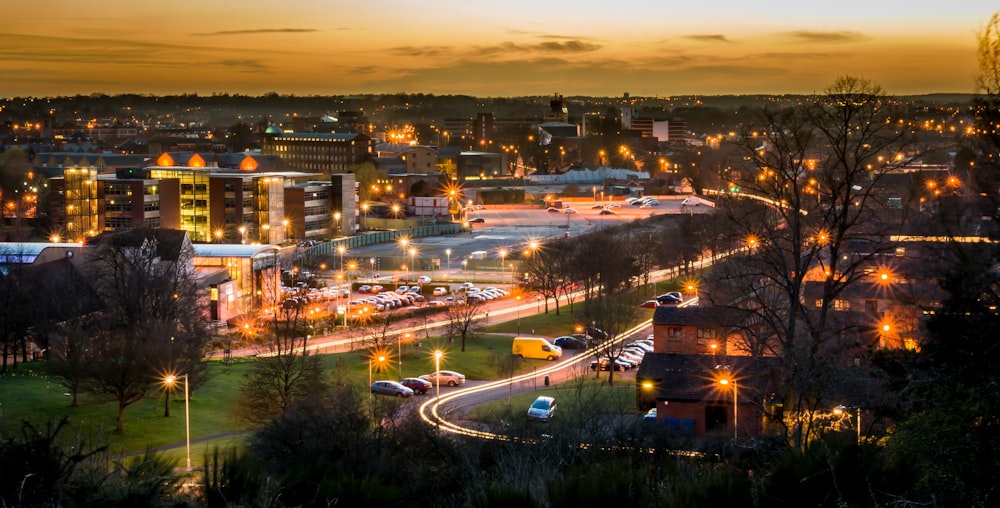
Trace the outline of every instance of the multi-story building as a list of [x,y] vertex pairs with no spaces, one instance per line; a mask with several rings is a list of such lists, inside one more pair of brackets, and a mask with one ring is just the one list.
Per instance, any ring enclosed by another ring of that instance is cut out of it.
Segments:
[[345,173],[350,166],[368,161],[372,153],[370,138],[366,135],[358,133],[285,133],[276,126],[270,126],[264,133],[261,154],[280,156],[291,169],[324,174]]
[[293,239],[316,239],[355,233],[357,218],[356,191],[353,174],[331,175],[329,181],[316,180],[317,175],[294,172],[244,173],[216,168],[177,166],[165,167],[154,166],[145,168],[120,169],[113,174],[99,174],[97,168],[66,168],[63,177],[50,179],[53,210],[51,229],[72,242],[104,232],[141,227],[161,227],[186,231],[193,242],[278,244]]

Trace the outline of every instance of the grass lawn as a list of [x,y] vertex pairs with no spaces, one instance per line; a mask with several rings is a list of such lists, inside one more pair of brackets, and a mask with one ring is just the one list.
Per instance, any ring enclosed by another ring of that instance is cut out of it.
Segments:
[[537,389],[531,392],[512,396],[509,403],[507,399],[497,401],[474,408],[469,415],[471,419],[491,423],[497,423],[501,420],[523,417],[531,403],[539,396],[544,395],[554,397],[558,405],[557,418],[563,421],[574,421],[583,420],[596,413],[614,413],[637,414],[641,412],[635,408],[635,386],[631,379],[626,380],[616,379],[614,386],[608,386],[606,372],[598,379],[591,374],[562,384]]
[[[184,392],[178,389],[172,396],[170,418],[164,418],[164,396],[162,391],[150,392],[150,397],[125,408],[124,433],[115,434],[116,404],[81,394],[78,407],[70,407],[70,399],[56,378],[48,376],[41,361],[19,364],[17,373],[0,376],[0,438],[20,436],[22,421],[26,420],[43,429],[46,424],[67,417],[70,425],[60,436],[65,439],[83,439],[91,445],[107,444],[112,454],[136,453],[155,448],[185,443]],[[511,342],[518,329],[517,319],[491,325],[466,342],[464,352],[458,339],[452,342],[445,338],[430,338],[403,346],[400,372],[397,348],[390,345],[383,353],[386,358],[384,364],[372,363],[372,379],[395,379],[399,377],[413,377],[432,372],[436,368],[433,353],[437,348],[445,352],[439,368],[461,372],[470,380],[492,380],[503,376],[503,363],[511,359]],[[250,370],[251,360],[238,360],[227,365],[213,361],[209,368],[209,378],[192,392],[190,401],[192,452],[192,460],[196,466],[201,464],[204,451],[213,446],[242,442],[243,426],[232,416],[242,377]],[[558,317],[550,301],[550,313],[520,317],[520,333],[552,337],[574,333],[580,322],[564,304]],[[327,370],[344,369],[344,374],[361,390],[367,391],[369,380],[369,357],[367,349],[323,357]],[[634,404],[634,389],[628,382],[611,388],[592,387],[591,402],[606,405]],[[564,402],[571,383],[516,397],[509,409],[521,413],[538,394],[550,391],[557,394],[561,412],[568,412],[571,405]],[[512,364],[516,374],[549,363],[542,360],[520,360]],[[488,413],[508,406],[505,400],[476,410]],[[677,282],[657,283],[657,292],[679,289]],[[165,453],[183,463],[184,450],[182,446]],[[573,400],[582,400],[582,392],[575,388]]]

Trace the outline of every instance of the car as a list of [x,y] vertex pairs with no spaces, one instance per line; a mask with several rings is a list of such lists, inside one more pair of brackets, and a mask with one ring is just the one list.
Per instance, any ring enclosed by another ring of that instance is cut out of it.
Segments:
[[424,275],[418,277],[417,282],[420,284],[427,284],[431,283],[431,277]]
[[547,212],[552,213],[560,213],[561,210],[559,208],[553,207],[548,207],[547,210]]
[[652,208],[652,205],[648,203],[642,203],[639,208],[642,209],[647,209]]
[[616,213],[615,212],[609,209],[603,209],[598,213],[601,215],[613,215]]
[[[591,370],[596,371],[598,370],[603,371],[608,371],[612,364],[607,358],[603,358],[598,361],[592,361],[590,365]],[[628,364],[621,362],[615,362],[613,364],[616,371],[624,371],[630,368]]]
[[433,296],[442,296],[447,295],[448,291],[448,289],[444,287],[437,287],[432,291]]
[[472,282],[464,282],[460,285],[460,289],[467,289],[475,287],[475,284]]
[[655,425],[657,420],[657,408],[654,407],[648,410],[643,416],[643,423],[647,425]]
[[634,363],[637,366],[642,363],[644,356],[644,352],[640,353],[627,350],[623,350],[620,354],[620,358]]
[[471,223],[485,223],[485,219],[482,217],[471,217],[468,222]]
[[605,207],[600,204],[595,204],[590,207],[593,210],[599,210]]
[[380,285],[373,285],[371,288],[371,292],[376,294],[383,291],[384,287]]
[[617,203],[610,203],[604,207],[608,209],[615,208],[620,208],[620,205]]
[[659,306],[659,302],[658,301],[654,299],[655,300],[648,300],[639,305],[639,307],[646,308],[655,308]]
[[372,383],[371,388],[371,394],[388,395],[407,398],[414,395],[414,390],[398,382],[389,380],[380,380]]
[[394,291],[398,294],[402,294],[407,292],[408,288],[408,286],[404,285],[399,285]]
[[433,388],[433,384],[423,379],[412,377],[402,379],[400,384],[413,390],[415,394],[423,395]]
[[358,287],[358,291],[364,293],[368,293],[372,290],[370,285],[362,285]]
[[553,397],[545,396],[538,396],[530,406],[527,412],[527,418],[532,421],[548,422],[554,417],[557,407],[556,401]]
[[437,300],[432,300],[427,303],[427,305],[432,307],[443,306],[447,305],[447,303],[443,301]]
[[682,303],[683,299],[677,296],[673,293],[669,293],[656,297],[656,301],[661,305]]
[[553,344],[563,349],[586,349],[587,345],[585,341],[571,336],[562,336],[553,340]]
[[561,212],[569,214],[572,213],[577,213],[577,210],[573,208],[568,207],[561,210],[563,211]]
[[631,204],[635,202],[640,200],[640,198],[634,197],[629,197],[625,199],[625,201],[626,203]]
[[435,384],[445,384],[454,387],[465,383],[466,377],[462,374],[454,371],[446,370],[442,370],[436,372],[420,376],[420,378]]

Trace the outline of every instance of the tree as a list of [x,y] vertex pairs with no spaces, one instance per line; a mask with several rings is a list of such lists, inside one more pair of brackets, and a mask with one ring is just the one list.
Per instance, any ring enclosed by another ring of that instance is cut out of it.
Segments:
[[553,299],[555,303],[555,314],[559,315],[560,310],[558,298],[560,289],[568,279],[566,259],[565,253],[571,243],[562,238],[533,250],[522,264],[522,269],[528,278],[525,287],[529,290],[539,293],[545,301],[545,313],[549,313],[549,299]]
[[479,299],[468,300],[467,298],[461,298],[448,307],[447,314],[448,323],[447,324],[448,336],[453,340],[456,335],[461,337],[461,351],[465,352],[466,341],[472,332],[475,319],[479,316],[479,312],[483,306],[483,300]]
[[386,179],[387,174],[385,171],[377,169],[372,163],[365,163],[356,165],[350,167],[348,172],[355,174],[355,180],[358,186],[359,202],[366,202],[378,200],[380,195],[372,191],[372,186],[380,180]]
[[[749,247],[736,259],[711,275],[711,300],[715,305],[736,307],[750,317],[760,343],[772,344],[783,361],[778,385],[786,388],[780,395],[786,414],[807,416],[793,419],[787,431],[796,446],[802,446],[812,426],[810,416],[816,409],[830,406],[829,394],[839,387],[827,379],[831,365],[843,360],[849,346],[859,341],[856,323],[840,323],[832,312],[837,297],[865,276],[864,268],[888,249],[885,198],[880,195],[880,180],[893,169],[908,162],[902,155],[908,145],[908,136],[889,120],[894,114],[892,102],[886,99],[880,87],[864,79],[846,76],[837,79],[824,95],[815,98],[809,107],[762,112],[755,122],[744,125],[743,152],[748,163],[719,176],[741,188],[741,194],[760,201],[729,209],[734,232],[731,242]],[[818,281],[822,288],[820,297],[803,298],[803,290],[808,280]],[[870,248],[856,253],[850,245],[864,241]],[[749,345],[746,350],[761,351],[760,347]]]
[[151,388],[161,385],[166,376],[186,373],[193,388],[203,381],[204,366],[201,362],[208,335],[204,316],[192,315],[190,309],[197,308],[197,291],[193,276],[193,250],[184,232],[138,228],[121,233],[107,234],[94,238],[94,247],[86,252],[88,271],[95,284],[104,310],[99,327],[94,332],[93,352],[86,389],[93,394],[109,396],[118,403],[116,432],[123,430],[125,408],[145,397]]
[[325,385],[322,374],[322,365],[318,356],[306,354],[307,328],[304,322],[304,315],[308,302],[290,296],[282,302],[274,313],[269,324],[270,331],[269,340],[262,345],[262,350],[256,357],[252,368],[240,386],[239,403],[239,415],[245,422],[255,425],[266,425],[302,401],[324,391]]
[[606,359],[609,363],[607,383],[612,386],[615,372],[614,363],[622,357],[626,345],[624,340],[619,340],[624,333],[639,322],[640,308],[625,294],[612,294],[610,295],[602,295],[592,302],[590,307],[591,313],[585,316],[593,326],[602,330],[607,334],[607,338],[593,347],[592,352],[599,361]]

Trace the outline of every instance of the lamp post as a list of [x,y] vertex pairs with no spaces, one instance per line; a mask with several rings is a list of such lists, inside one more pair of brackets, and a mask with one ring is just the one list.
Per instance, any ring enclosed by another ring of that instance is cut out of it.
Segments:
[[467,265],[467,260],[463,259],[461,265],[462,263],[463,271],[463,272],[466,271]]
[[336,222],[336,236],[341,236],[341,227],[340,229],[341,213],[339,212],[335,212],[334,214],[334,218]]
[[282,222],[283,227],[284,231],[284,236],[285,236],[284,240],[287,241],[290,239],[290,231],[289,224],[290,224],[289,220],[285,219]]
[[189,390],[188,386],[189,382],[187,373],[179,376],[173,375],[167,376],[164,380],[166,384],[172,386],[178,379],[183,378],[184,380],[185,402],[185,416],[186,438],[186,467],[188,472],[192,471],[190,449],[190,429],[189,406]]
[[435,362],[435,374],[436,394],[437,402],[439,402],[440,394],[440,360],[443,354],[441,350],[437,350],[434,352]]
[[501,270],[503,270],[504,266],[505,259],[507,254],[507,250],[505,249],[500,249],[499,254],[501,261]]
[[247,230],[246,226],[241,225],[238,229],[241,235],[241,244],[245,244],[246,242],[245,235]]
[[[404,334],[397,335],[397,354],[398,372],[398,376],[399,380],[402,380],[402,367],[401,344]],[[406,340],[409,341],[411,337],[410,333],[406,331],[405,336]]]
[[[369,404],[371,407],[372,399],[371,390],[371,386],[373,382],[372,373],[372,360],[376,358],[370,356],[369,359],[369,391],[368,389],[369,395]],[[386,357],[384,355],[380,355],[376,357],[379,364],[380,365],[385,361]]]
[[344,255],[346,252],[346,248],[344,245],[340,245],[337,247],[337,251],[340,257],[340,270],[342,274],[344,271]]
[[738,434],[738,388],[735,379],[722,378],[718,381],[721,385],[725,386],[731,383],[733,390],[733,411],[734,419],[733,423],[734,429],[734,446],[736,445]]
[[446,276],[450,276],[450,264],[451,250],[450,248],[445,250],[446,256]]
[[[857,442],[860,447],[861,441],[861,408],[857,406],[856,411],[856,426]],[[845,405],[841,405],[834,408],[833,412],[838,415],[843,415],[848,414],[849,407],[848,409]]]
[[363,213],[363,222],[362,224],[363,228],[366,227],[368,210],[369,210],[369,203],[365,203],[360,206],[362,207],[361,208]]
[[410,262],[406,276],[406,282],[408,286],[409,284],[409,271],[413,271],[414,260],[414,256],[416,252],[416,249],[412,246],[409,250],[410,258]]

